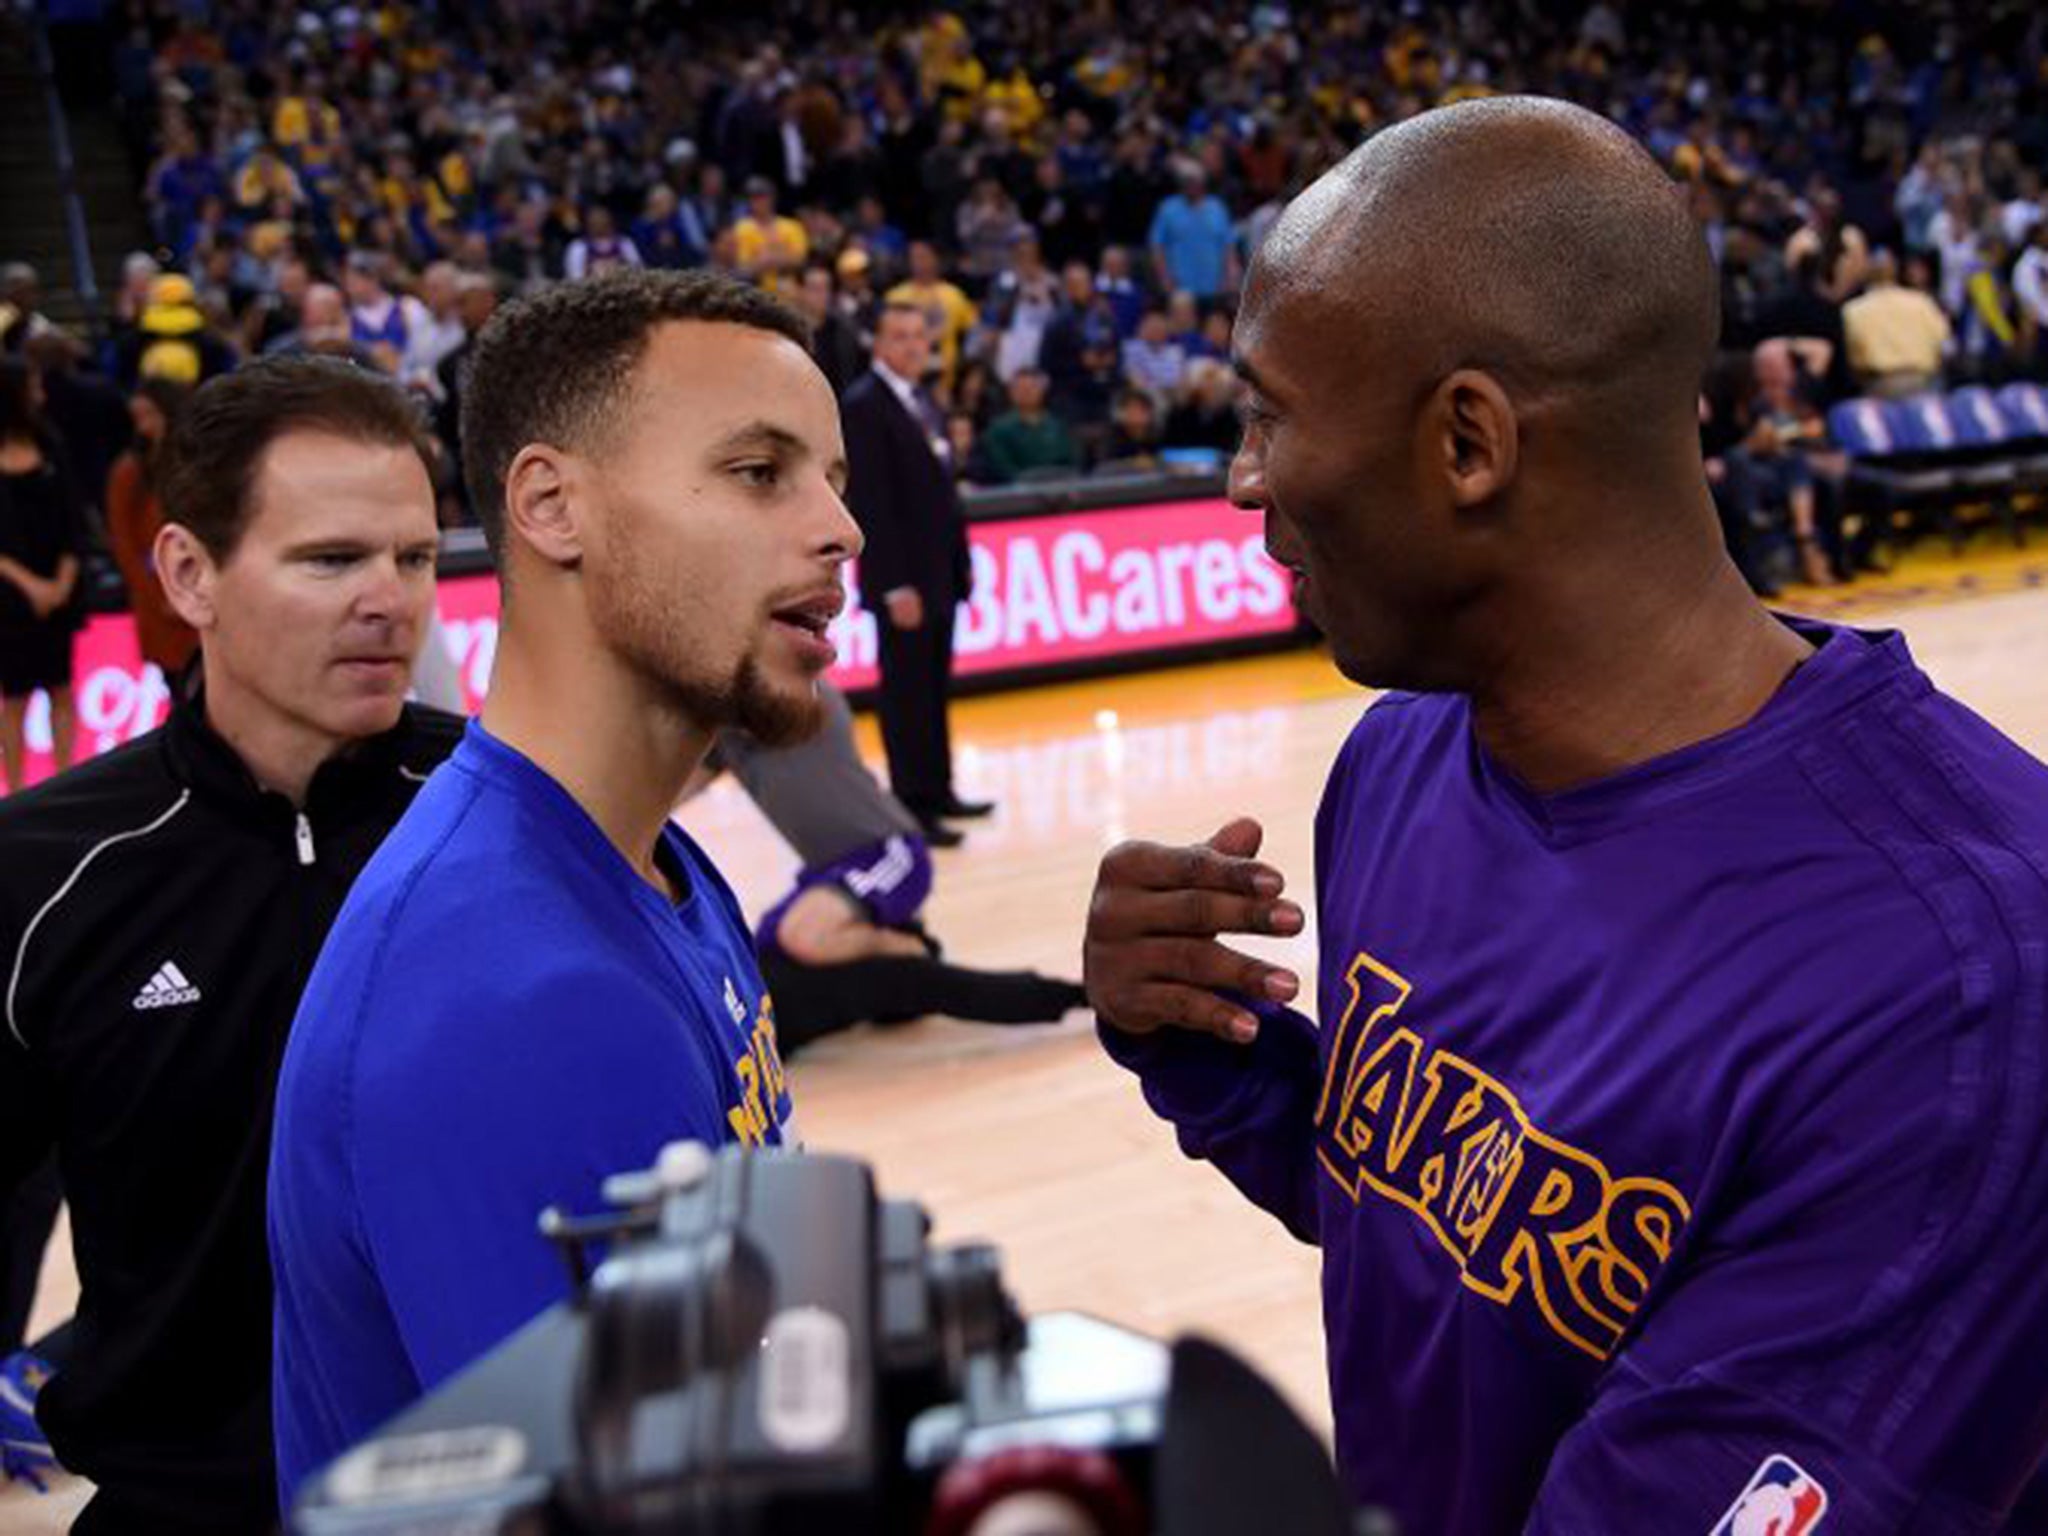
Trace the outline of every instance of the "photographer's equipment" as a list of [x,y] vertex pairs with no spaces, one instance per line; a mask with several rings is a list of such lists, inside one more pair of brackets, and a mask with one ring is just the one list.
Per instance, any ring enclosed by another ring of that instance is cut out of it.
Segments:
[[983,1245],[931,1246],[920,1206],[877,1198],[867,1167],[850,1159],[772,1151],[711,1154],[692,1144],[667,1148],[657,1168],[606,1182],[613,1214],[575,1222],[550,1211],[542,1229],[564,1249],[576,1292],[310,1482],[292,1524],[304,1536],[539,1536],[553,1532],[698,1536],[1346,1536],[1355,1530],[1322,1447],[1267,1383],[1223,1349],[1196,1339],[1163,1345],[1077,1313],[1022,1320],[1002,1284],[996,1251]]

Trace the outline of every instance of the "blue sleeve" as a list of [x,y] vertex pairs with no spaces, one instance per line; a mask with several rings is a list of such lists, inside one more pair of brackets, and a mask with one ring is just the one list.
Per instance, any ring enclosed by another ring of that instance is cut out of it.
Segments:
[[1138,1036],[1099,1023],[1098,1032],[1110,1056],[1140,1078],[1145,1098],[1156,1114],[1174,1125],[1183,1154],[1213,1164],[1250,1200],[1280,1220],[1296,1238],[1313,1245],[1318,1241],[1314,1112],[1320,1088],[1318,1037],[1314,1024],[1297,1012],[1273,1004],[1247,1003],[1262,1021],[1258,1036],[1249,1046],[1235,1045],[1206,1034],[1172,1028]]
[[550,1203],[580,1214],[598,1210],[601,1182],[609,1173],[649,1166],[662,1144],[685,1137],[716,1145],[727,1140],[723,1102],[704,1052],[677,1025],[675,1006],[635,978],[590,966],[562,965],[461,992],[444,985],[430,1004],[380,1032],[392,1047],[358,1066],[353,1170],[363,1236],[407,1353],[423,1388],[443,1380],[568,1293],[566,1274],[553,1248],[536,1234],[536,1217]]

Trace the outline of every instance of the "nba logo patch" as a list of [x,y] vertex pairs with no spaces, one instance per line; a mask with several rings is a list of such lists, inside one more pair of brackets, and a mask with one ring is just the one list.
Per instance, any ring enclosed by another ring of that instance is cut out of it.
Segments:
[[1826,1488],[1786,1456],[1772,1454],[1760,1466],[1745,1489],[1710,1532],[1710,1536],[1807,1536],[1818,1529],[1829,1506]]

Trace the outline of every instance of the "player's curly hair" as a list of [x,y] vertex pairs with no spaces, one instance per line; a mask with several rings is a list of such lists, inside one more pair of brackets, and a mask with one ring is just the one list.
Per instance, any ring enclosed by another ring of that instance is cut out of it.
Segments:
[[504,481],[521,449],[536,442],[586,453],[602,442],[601,433],[619,419],[623,395],[657,325],[673,320],[730,323],[781,335],[809,351],[809,329],[797,311],[760,289],[719,273],[628,270],[551,286],[500,309],[477,336],[463,391],[461,425],[465,477],[471,501],[494,559],[504,571]]

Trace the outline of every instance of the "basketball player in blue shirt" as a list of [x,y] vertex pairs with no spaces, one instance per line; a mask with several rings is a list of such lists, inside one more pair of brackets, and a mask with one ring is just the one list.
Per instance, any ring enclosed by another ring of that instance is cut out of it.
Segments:
[[533,1224],[543,1206],[595,1209],[605,1174],[646,1164],[670,1140],[773,1145],[785,1137],[789,1111],[769,1002],[737,904],[718,872],[668,815],[721,727],[784,742],[814,729],[844,566],[862,541],[841,499],[846,473],[837,409],[795,314],[761,292],[713,275],[625,273],[549,289],[501,312],[479,338],[464,406],[465,471],[505,588],[495,673],[486,709],[356,883],[308,983],[283,1064],[270,1176],[270,1242],[276,1282],[275,1415],[283,1497],[349,1444],[564,1295],[564,1275]]

